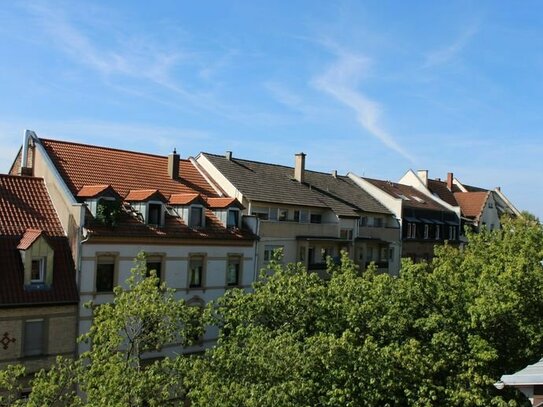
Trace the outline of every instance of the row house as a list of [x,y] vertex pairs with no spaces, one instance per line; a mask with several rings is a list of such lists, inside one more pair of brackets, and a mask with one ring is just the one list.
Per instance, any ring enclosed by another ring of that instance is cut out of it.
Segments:
[[229,196],[235,197],[243,204],[245,216],[253,222],[255,232],[259,237],[256,253],[256,263],[259,269],[265,267],[272,257],[275,250],[282,249],[284,262],[301,262],[311,271],[325,270],[327,256],[337,260],[342,249],[347,251],[352,259],[363,269],[373,261],[380,271],[398,274],[400,265],[399,224],[393,213],[372,196],[355,184],[349,177],[338,175],[336,171],[328,174],[305,169],[305,153],[295,154],[293,167],[235,158],[230,151],[223,155],[200,153],[195,160],[207,175]]
[[440,202],[430,194],[425,194],[413,186],[389,181],[361,177],[349,172],[349,177],[361,188],[376,198],[393,213],[401,221],[401,257],[409,257],[415,261],[432,259],[435,244],[442,244],[446,241],[452,244],[458,244],[460,240],[460,223],[459,212],[445,203]]
[[0,175],[0,369],[12,364],[21,364],[25,366],[29,375],[37,371],[51,366],[57,356],[74,357],[76,349],[78,295],[75,279],[75,267],[68,241],[42,178]]
[[[10,172],[18,174],[33,174],[44,178],[64,231],[70,240],[77,265],[77,284],[81,300],[78,314],[79,334],[87,331],[91,324],[91,311],[82,305],[90,300],[97,304],[112,301],[114,285],[123,285],[130,274],[134,259],[139,252],[145,252],[148,270],[155,270],[160,279],[175,290],[176,297],[185,299],[189,304],[200,306],[224,294],[225,290],[234,287],[249,288],[255,277],[255,235],[243,225],[241,202],[220,192],[198,168],[193,160],[180,158],[176,151],[168,156],[155,155],[62,141],[39,138],[32,132],[26,132],[24,145]],[[216,332],[209,331],[198,346],[183,351],[198,351],[216,338]],[[177,343],[163,349],[163,354],[181,352]],[[86,345],[81,343],[79,351],[83,351]]]
[[461,234],[463,234],[465,225],[476,231],[485,228],[490,230],[499,229],[501,224],[499,219],[504,215],[517,216],[521,214],[498,187],[492,190],[462,184],[450,171],[447,175],[446,180],[436,179],[429,179],[427,170],[419,170],[416,174],[410,171],[399,182],[411,185],[426,194],[430,194],[442,204],[456,211],[461,217]]

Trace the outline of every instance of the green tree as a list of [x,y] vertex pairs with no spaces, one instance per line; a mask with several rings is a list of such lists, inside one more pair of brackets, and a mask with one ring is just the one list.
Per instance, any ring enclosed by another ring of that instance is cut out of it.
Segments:
[[174,299],[174,291],[161,284],[154,271],[147,273],[144,256],[139,254],[136,265],[127,281],[127,288],[115,287],[113,302],[99,305],[90,304],[93,310],[93,320],[91,329],[79,339],[89,344],[91,348],[74,361],[62,358],[48,371],[41,371],[32,382],[33,390],[28,401],[28,406],[38,407],[53,406],[162,406],[179,404],[184,392],[181,384],[185,364],[183,356],[148,359],[149,352],[158,351],[168,344],[190,345],[198,337],[203,334],[200,311],[196,308],[186,305],[184,301]]
[[230,291],[207,310],[210,321],[220,327],[220,336],[216,347],[207,351],[204,357],[194,360],[192,373],[185,378],[190,398],[194,406],[486,406],[512,406],[525,404],[520,394],[496,390],[492,384],[504,373],[513,372],[543,356],[543,267],[543,231],[540,223],[529,217],[504,219],[502,230],[468,235],[469,244],[464,250],[446,246],[436,248],[436,258],[430,263],[404,262],[400,278],[377,274],[372,269],[361,274],[345,255],[340,265],[329,264],[330,279],[321,279],[295,264],[284,266],[274,261],[249,293],[239,290]]

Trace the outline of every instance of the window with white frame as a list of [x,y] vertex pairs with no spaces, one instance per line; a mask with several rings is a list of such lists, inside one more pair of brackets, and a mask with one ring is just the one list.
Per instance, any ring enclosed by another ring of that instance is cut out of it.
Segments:
[[424,226],[424,239],[428,239],[429,237],[429,226],[430,225],[426,224]]
[[240,213],[238,209],[229,209],[227,215],[227,228],[238,228],[239,226],[239,213]]
[[300,215],[299,222],[302,223],[308,223],[309,221],[309,213],[307,210],[303,209],[300,210]]
[[194,228],[204,227],[204,211],[202,206],[195,205],[191,205],[189,211],[189,227]]
[[189,276],[189,288],[199,288],[203,286],[204,282],[204,255],[192,255],[189,259],[189,268],[188,272]]
[[286,209],[280,208],[278,211],[278,220],[281,221],[287,221],[288,219],[288,210]]
[[240,285],[241,281],[241,255],[229,255],[228,258],[227,263],[226,278],[226,282],[228,286],[236,286]]
[[407,236],[407,238],[413,239],[416,238],[416,223],[408,223]]
[[31,320],[26,320],[24,323],[24,329],[23,352],[24,356],[34,356],[41,355],[45,353],[44,338],[45,323],[43,319],[35,319]]
[[438,240],[440,239],[441,230],[441,226],[440,225],[436,225],[435,228],[435,239]]
[[45,283],[46,263],[46,257],[32,258],[31,269],[31,283]]

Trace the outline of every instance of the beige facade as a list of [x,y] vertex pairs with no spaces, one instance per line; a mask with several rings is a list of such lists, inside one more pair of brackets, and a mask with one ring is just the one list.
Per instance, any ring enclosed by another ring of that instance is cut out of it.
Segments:
[[76,348],[77,305],[54,305],[52,306],[39,306],[6,308],[0,309],[0,370],[10,364],[21,364],[26,367],[29,374],[44,368],[48,368],[52,363],[57,355],[73,356]]

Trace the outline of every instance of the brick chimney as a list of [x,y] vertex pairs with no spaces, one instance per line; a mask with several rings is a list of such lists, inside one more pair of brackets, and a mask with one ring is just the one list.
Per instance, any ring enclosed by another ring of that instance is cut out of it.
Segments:
[[418,176],[422,181],[427,188],[428,186],[428,170],[418,170],[417,173]]
[[179,153],[178,155],[175,148],[172,153],[168,155],[168,174],[171,179],[178,179],[179,177],[179,166],[180,158]]
[[452,172],[448,172],[447,175],[447,187],[451,192],[453,189],[453,174]]
[[304,182],[305,163],[305,159],[306,155],[303,152],[295,154],[295,164],[294,177],[297,181],[301,183]]

